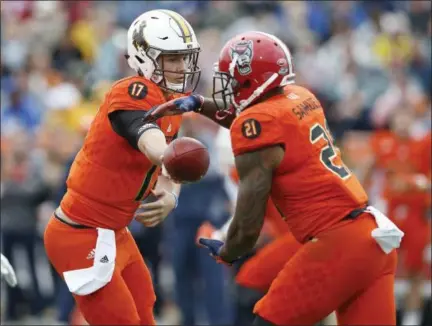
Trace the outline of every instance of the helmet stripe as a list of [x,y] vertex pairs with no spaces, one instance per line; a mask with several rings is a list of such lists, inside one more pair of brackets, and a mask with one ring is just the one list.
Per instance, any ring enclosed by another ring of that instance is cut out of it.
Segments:
[[183,17],[175,12],[168,10],[159,10],[162,12],[168,15],[178,26],[182,34],[182,36],[184,43],[188,43],[192,42],[192,33],[187,23]]

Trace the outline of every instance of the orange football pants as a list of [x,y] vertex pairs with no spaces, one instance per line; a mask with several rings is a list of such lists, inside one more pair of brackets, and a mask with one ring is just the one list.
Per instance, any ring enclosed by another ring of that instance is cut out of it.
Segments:
[[262,248],[252,257],[245,262],[240,269],[236,277],[236,282],[245,287],[267,292],[271,284],[287,262],[299,250],[302,245],[297,241],[291,233],[287,233],[284,235],[277,238]]
[[339,324],[348,325],[396,325],[396,319],[394,288],[394,277],[397,261],[397,255],[395,250],[386,255],[371,236],[371,231],[377,227],[374,218],[366,212],[353,220],[344,220],[331,228],[318,234],[316,238],[304,244],[283,268],[272,283],[268,292],[255,306],[254,313],[266,320],[277,325],[311,325],[318,322],[328,316],[331,312],[336,311]]
[[[84,296],[74,295],[75,300],[86,321],[91,325],[155,325],[153,314],[153,307],[156,299],[150,274],[132,236],[128,230],[124,228],[116,232],[116,265],[112,279],[106,286],[91,294]],[[93,259],[87,255],[96,247],[97,230],[93,228],[85,229],[78,229],[68,225],[52,216],[45,230],[44,237],[45,247],[49,260],[63,279],[63,272],[78,269],[87,268],[93,266]]]

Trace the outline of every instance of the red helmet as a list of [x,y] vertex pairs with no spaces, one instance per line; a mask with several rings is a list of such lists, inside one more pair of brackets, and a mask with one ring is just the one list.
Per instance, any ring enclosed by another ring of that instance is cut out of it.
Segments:
[[253,31],[240,34],[236,36],[227,42],[221,51],[218,63],[215,64],[215,70],[213,78],[213,99],[221,94],[224,105],[220,110],[227,111],[230,103],[235,107],[237,114],[257,100],[266,93],[271,90],[278,87],[293,83],[295,75],[293,71],[292,57],[286,45],[276,37],[266,33]]

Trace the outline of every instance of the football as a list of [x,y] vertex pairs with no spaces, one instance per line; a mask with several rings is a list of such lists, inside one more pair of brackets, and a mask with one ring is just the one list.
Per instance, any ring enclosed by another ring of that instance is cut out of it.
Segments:
[[206,174],[209,167],[210,160],[207,148],[198,140],[188,137],[182,137],[171,142],[165,151],[163,159],[163,163],[169,175],[175,182],[184,183],[189,183],[199,181]]

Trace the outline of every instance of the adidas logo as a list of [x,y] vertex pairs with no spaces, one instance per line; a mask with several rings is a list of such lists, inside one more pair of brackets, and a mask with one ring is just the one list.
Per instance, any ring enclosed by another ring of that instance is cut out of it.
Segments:
[[91,260],[89,259],[94,259],[95,253],[95,249],[92,249],[88,255],[87,255],[86,259]]
[[108,263],[109,261],[108,257],[106,255],[100,259],[100,262],[103,263]]

